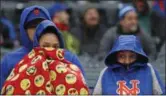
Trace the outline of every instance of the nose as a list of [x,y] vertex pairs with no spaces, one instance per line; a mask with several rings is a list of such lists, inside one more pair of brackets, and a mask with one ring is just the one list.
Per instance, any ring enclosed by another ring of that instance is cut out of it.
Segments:
[[136,26],[137,24],[137,20],[133,20],[133,22]]
[[132,19],[133,24],[135,24],[136,26],[137,22],[137,18],[133,18],[135,19]]
[[125,59],[125,64],[129,64],[130,63],[130,59],[128,58]]

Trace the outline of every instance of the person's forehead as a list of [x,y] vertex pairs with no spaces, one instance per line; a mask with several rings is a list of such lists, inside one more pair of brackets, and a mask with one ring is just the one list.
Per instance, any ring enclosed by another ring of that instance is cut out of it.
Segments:
[[90,13],[93,12],[98,13],[98,10],[94,8],[90,8],[92,9],[88,9],[86,13]]
[[68,14],[67,10],[63,10],[59,11],[53,14],[56,15],[63,14],[65,14],[63,13]]
[[42,34],[42,37],[50,39],[50,38],[54,38],[58,39],[57,35],[51,32],[47,33],[46,32],[43,36]]

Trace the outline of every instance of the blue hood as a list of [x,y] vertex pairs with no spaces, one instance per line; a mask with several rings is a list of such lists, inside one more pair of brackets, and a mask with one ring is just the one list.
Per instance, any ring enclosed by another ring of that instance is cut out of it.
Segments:
[[67,5],[66,5],[62,3],[57,3],[53,5],[48,9],[48,10],[50,14],[51,17],[53,17],[56,12],[64,11],[68,9]]
[[148,62],[148,58],[144,51],[143,51],[139,38],[133,35],[122,35],[120,36],[119,36],[114,44],[113,48],[112,49],[106,57],[105,62],[106,65],[108,66],[112,65],[111,66],[115,64],[117,59],[116,58],[116,53],[120,51],[126,50],[131,51],[138,54],[138,59],[137,57],[136,63],[143,64]]
[[29,49],[30,51],[32,49],[33,45],[33,44],[29,38],[27,33],[24,27],[24,25],[26,22],[26,20],[31,12],[32,11],[36,8],[37,8],[43,12],[46,16],[45,18],[49,20],[51,20],[50,16],[48,12],[45,8],[40,6],[35,5],[30,7],[29,7],[25,9],[24,10],[21,15],[20,24],[20,38],[21,42],[24,47]]
[[42,33],[42,31],[43,33],[45,29],[49,27],[51,27],[55,29],[54,33],[55,31],[56,33],[54,34],[56,34],[59,40],[60,44],[60,48],[64,48],[64,42],[60,32],[53,22],[52,22],[48,20],[45,20],[43,21],[37,26],[36,31],[34,37],[33,47],[35,47],[39,46],[39,44],[38,40],[40,36]]
[[8,28],[9,32],[9,36],[11,40],[15,40],[16,38],[16,33],[13,25],[11,21],[6,18],[2,17],[0,18],[0,22],[6,26]]

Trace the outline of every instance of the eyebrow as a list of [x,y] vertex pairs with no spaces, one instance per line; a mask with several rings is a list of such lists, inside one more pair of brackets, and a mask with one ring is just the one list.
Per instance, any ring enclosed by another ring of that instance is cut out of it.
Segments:
[[49,44],[49,42],[44,42],[44,44]]
[[[49,42],[45,41],[43,41],[45,42],[43,43],[50,44]],[[57,42],[53,44],[58,44],[58,42]]]

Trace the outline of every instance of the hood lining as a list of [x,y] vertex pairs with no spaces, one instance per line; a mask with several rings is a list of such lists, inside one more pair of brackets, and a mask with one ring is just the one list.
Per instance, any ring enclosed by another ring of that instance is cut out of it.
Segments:
[[[116,55],[119,51],[112,53],[107,56],[105,60],[105,64],[108,65],[106,66],[118,63],[117,60]],[[137,58],[135,62],[136,63],[148,63],[148,58],[138,53],[133,51],[133,52],[137,54]]]

